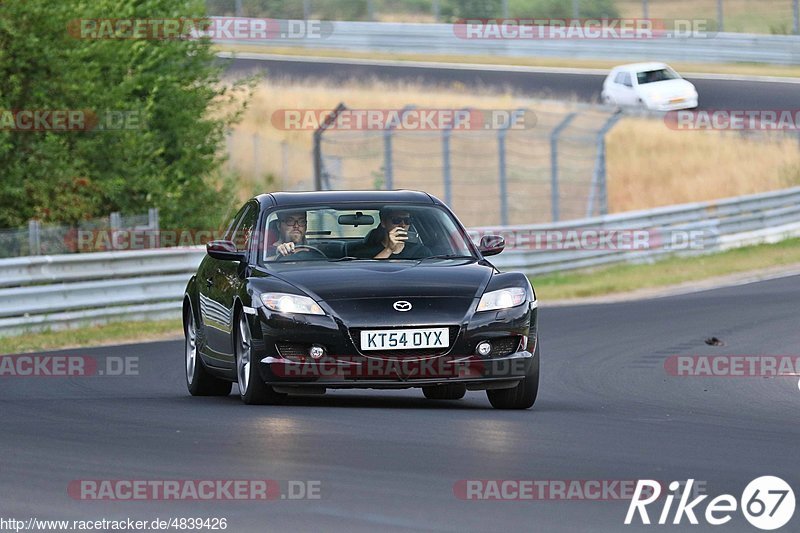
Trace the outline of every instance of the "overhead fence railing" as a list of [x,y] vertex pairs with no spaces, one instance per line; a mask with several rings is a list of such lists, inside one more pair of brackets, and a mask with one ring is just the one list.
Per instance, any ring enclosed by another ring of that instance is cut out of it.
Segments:
[[[468,56],[473,55],[488,55],[511,58],[552,57],[579,59],[650,60],[719,63],[760,63],[782,65],[800,65],[800,35],[771,35],[697,31],[656,33],[650,38],[495,38],[484,32],[467,31],[463,24],[325,21],[325,31],[317,35],[299,34],[297,39],[277,31],[266,38],[237,38],[235,33],[214,37],[217,44],[305,49],[309,51],[329,49],[363,53],[372,52],[404,54]],[[307,26],[310,22],[299,20],[275,20],[275,27]]]
[[[742,245],[776,241],[800,234],[800,187],[753,195],[545,224],[470,228],[470,234],[475,241],[482,235],[499,233],[507,239],[507,251],[489,259],[502,270],[521,270],[535,277],[539,274],[625,262],[653,261],[668,254],[694,255],[719,251]],[[179,317],[184,287],[206,253],[202,247],[27,257],[0,260],[0,335],[111,321]]]

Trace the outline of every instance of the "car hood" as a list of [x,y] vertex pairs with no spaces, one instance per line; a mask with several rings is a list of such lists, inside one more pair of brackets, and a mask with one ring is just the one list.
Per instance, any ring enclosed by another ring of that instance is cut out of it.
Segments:
[[[338,263],[278,264],[270,268],[270,272],[320,302],[323,307],[338,317],[349,327],[379,327],[444,325],[456,327],[464,321],[475,304],[475,299],[481,296],[495,269],[488,264],[471,260],[433,260],[422,262],[396,261],[365,261]],[[393,304],[399,301],[407,302],[411,308],[405,311],[398,311]]]
[[373,298],[442,297],[477,298],[481,295],[494,270],[493,266],[473,260],[433,260],[424,262],[400,261],[359,261],[335,263],[323,262],[272,264],[269,271],[277,277],[293,285],[318,300],[329,302],[345,300]]
[[638,91],[640,95],[651,97],[658,95],[666,98],[684,96],[688,93],[695,91],[694,85],[684,79],[673,79],[641,85],[638,86]]

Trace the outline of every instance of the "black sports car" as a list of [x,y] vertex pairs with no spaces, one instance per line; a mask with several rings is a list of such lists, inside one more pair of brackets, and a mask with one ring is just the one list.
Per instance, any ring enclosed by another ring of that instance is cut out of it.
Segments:
[[227,395],[236,381],[243,401],[249,404],[277,403],[288,394],[320,394],[331,388],[364,388],[391,389],[420,387],[428,399],[460,399],[467,390],[485,390],[495,408],[525,409],[533,406],[538,392],[539,368],[536,295],[523,273],[501,273],[484,258],[503,251],[503,238],[486,235],[476,247],[456,217],[441,201],[421,191],[328,191],[264,194],[249,200],[233,219],[222,240],[207,243],[207,254],[187,286],[183,304],[186,380],[191,395]]

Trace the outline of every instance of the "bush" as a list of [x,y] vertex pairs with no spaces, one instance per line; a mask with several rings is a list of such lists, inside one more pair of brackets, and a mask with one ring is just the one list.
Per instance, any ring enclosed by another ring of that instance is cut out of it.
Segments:
[[82,18],[166,18],[203,16],[203,1],[190,0],[139,0],[134,3],[123,0],[26,0],[0,3],[0,112],[11,110],[89,110],[99,117],[127,115],[129,127],[139,123],[138,129],[23,132],[0,128],[0,227],[20,226],[34,216],[45,222],[72,224],[84,219],[105,216],[110,212],[141,213],[158,206],[163,227],[214,227],[230,202],[230,185],[221,173],[223,135],[227,126],[238,117],[239,109],[223,113],[219,107],[233,94],[219,83],[220,68],[207,40],[79,39],[67,32],[70,21]]

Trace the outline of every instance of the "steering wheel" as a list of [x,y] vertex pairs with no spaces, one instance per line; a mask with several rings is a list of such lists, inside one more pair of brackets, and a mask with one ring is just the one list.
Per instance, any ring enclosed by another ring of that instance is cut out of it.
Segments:
[[287,258],[291,258],[299,253],[311,253],[316,254],[320,256],[325,259],[328,258],[326,254],[319,249],[313,246],[309,245],[298,245],[294,247],[295,252],[284,256],[279,255],[276,260],[278,261],[287,260]]

